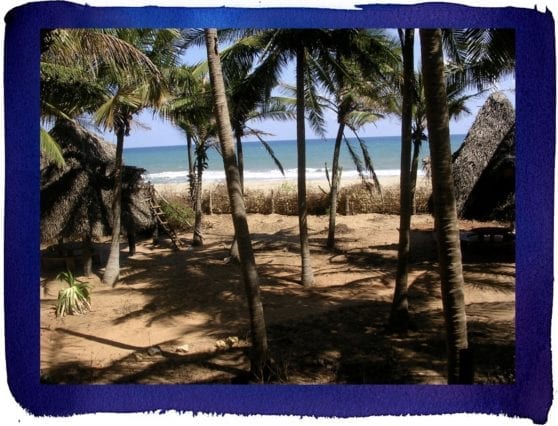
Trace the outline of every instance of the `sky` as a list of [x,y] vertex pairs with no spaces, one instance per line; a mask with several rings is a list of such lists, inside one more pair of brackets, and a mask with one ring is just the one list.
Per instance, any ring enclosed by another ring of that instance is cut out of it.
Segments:
[[[157,146],[181,145],[186,143],[185,134],[177,127],[155,115],[150,110],[146,110],[135,117],[130,136],[125,139],[125,148],[135,148]],[[269,120],[250,124],[251,127],[268,132],[273,136],[266,136],[266,140],[291,140],[296,139],[296,121],[279,122]],[[474,121],[477,112],[491,92],[494,88],[474,98],[466,104],[471,111],[471,115],[464,115],[458,120],[451,120],[450,125],[450,133],[455,134],[466,134]],[[400,135],[400,121],[398,117],[390,116],[364,127],[358,134],[363,137],[384,136],[393,136]],[[511,76],[497,82],[497,89],[503,90],[515,107],[515,77]],[[205,60],[205,47],[185,51],[183,58],[184,63],[191,64]],[[337,120],[334,112],[327,112],[326,117],[326,137],[334,138],[337,131]],[[290,64],[282,74],[282,79],[285,83],[294,85],[295,78],[294,64]],[[419,69],[420,51],[418,32],[415,37],[415,69]],[[306,139],[319,138],[307,124],[306,129]],[[115,143],[117,139],[113,133],[104,133],[103,137],[108,141]],[[256,141],[255,137],[246,137],[245,142]]]

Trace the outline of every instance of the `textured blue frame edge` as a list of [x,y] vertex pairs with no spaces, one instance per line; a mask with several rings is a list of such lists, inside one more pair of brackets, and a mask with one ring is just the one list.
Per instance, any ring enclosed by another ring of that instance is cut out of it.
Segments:
[[[434,414],[468,412],[497,413],[530,418],[537,423],[545,423],[552,400],[550,325],[552,309],[553,215],[555,132],[555,84],[554,27],[552,14],[513,8],[475,8],[441,3],[410,6],[386,5],[365,6],[361,11],[302,9],[159,8],[96,8],[61,2],[45,2],[20,6],[6,15],[5,61],[6,159],[5,224],[5,329],[8,384],[16,400],[34,415],[67,415],[92,412],[134,412],[161,410],[247,414],[285,414],[348,417],[394,414]],[[509,27],[517,30],[516,104],[517,108],[517,193],[516,384],[497,386],[435,386],[413,385],[398,386],[370,385],[293,386],[163,385],[44,385],[39,383],[39,313],[37,296],[39,276],[39,157],[37,139],[39,132],[39,29],[44,28],[69,27],[143,27],[149,27],[385,27]]]

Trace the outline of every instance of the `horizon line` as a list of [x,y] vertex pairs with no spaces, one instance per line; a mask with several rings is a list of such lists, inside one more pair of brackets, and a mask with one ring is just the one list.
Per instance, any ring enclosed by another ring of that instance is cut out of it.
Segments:
[[[153,145],[138,146],[128,147],[124,146],[124,149],[131,149],[154,148],[159,148],[181,146],[186,146],[186,143],[176,143],[178,144],[162,145],[157,144]],[[391,138],[396,137],[400,138],[400,135],[384,135],[382,136],[367,136],[361,137],[362,139],[375,138]],[[274,142],[281,142],[296,141],[296,138],[289,139],[278,139],[266,141],[267,143]],[[332,137],[333,138],[307,138],[306,141],[317,141],[321,140],[325,141],[329,140],[333,140],[336,138]],[[257,139],[255,140],[251,140],[243,141],[243,143],[256,143],[261,142]],[[449,136],[460,136],[468,134],[466,133],[454,133]],[[350,137],[347,139],[355,139],[354,137]],[[114,142],[109,141],[110,143],[114,144]]]

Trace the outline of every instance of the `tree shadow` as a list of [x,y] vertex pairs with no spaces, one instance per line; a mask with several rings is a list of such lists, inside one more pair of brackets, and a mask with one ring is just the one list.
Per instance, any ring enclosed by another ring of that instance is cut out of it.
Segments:
[[[435,269],[436,250],[431,231],[413,231],[411,237],[412,253],[410,269],[413,277],[409,290],[409,301],[417,330],[402,334],[389,334],[384,330],[392,306],[389,300],[363,300],[359,288],[370,283],[370,273],[379,291],[392,286],[397,258],[397,245],[387,244],[364,248],[338,248],[332,252],[315,246],[318,236],[313,237],[313,252],[328,259],[330,265],[316,270],[316,276],[332,276],[327,286],[309,290],[299,287],[299,266],[293,262],[292,247],[299,246],[296,231],[286,230],[271,234],[254,234],[256,255],[267,253],[266,261],[258,264],[261,280],[261,292],[266,316],[271,353],[290,383],[445,383],[445,348],[443,315],[441,308],[438,273]],[[230,255],[227,242],[216,242],[194,250],[154,252],[143,251],[140,256],[123,258],[123,277],[117,288],[106,290],[125,297],[128,291],[140,292],[147,300],[144,306],[121,313],[113,322],[118,325],[140,318],[147,328],[157,322],[195,314],[203,314],[203,323],[187,325],[190,332],[203,330],[209,337],[249,336],[248,312],[239,265],[222,261]],[[45,374],[51,382],[56,378],[65,383],[236,383],[248,369],[246,351],[249,343],[223,351],[205,351],[189,354],[180,354],[163,350],[155,356],[145,355],[148,349],[66,329],[59,329],[62,333],[131,351],[131,353],[101,369],[78,362],[53,365]],[[503,313],[513,311],[513,305],[481,303],[466,307],[473,314],[469,332],[476,351],[479,383],[507,383],[513,379],[513,323],[503,319],[496,324],[489,323],[490,317],[481,315],[485,310],[501,309]],[[492,290],[507,294],[513,294],[513,270],[509,264],[464,263],[464,272],[474,278],[466,284],[483,291]],[[335,283],[335,267],[343,265],[361,275],[347,282]],[[487,274],[499,273],[501,269],[507,274],[508,282],[493,282]],[[150,267],[150,259],[157,260],[157,271]],[[340,288],[344,290],[341,297],[336,293]],[[499,356],[506,359],[500,367]]]
[[[133,352],[115,361],[104,367],[95,367],[79,361],[60,363],[48,369],[41,370],[41,383],[52,384],[112,383],[117,384],[132,383],[137,384],[222,383],[230,383],[246,377],[246,373],[248,369],[248,360],[245,347],[236,347],[225,350],[188,354],[179,354],[162,350],[150,353],[150,348],[135,347]],[[123,343],[113,341],[108,342],[101,338],[104,343],[120,347],[129,346]],[[98,336],[86,336],[86,338],[98,341]]]

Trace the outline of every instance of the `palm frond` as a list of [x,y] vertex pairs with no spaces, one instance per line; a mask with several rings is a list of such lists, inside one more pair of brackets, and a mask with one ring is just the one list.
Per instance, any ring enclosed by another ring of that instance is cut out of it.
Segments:
[[348,127],[355,131],[359,129],[368,124],[374,123],[380,119],[384,118],[385,115],[370,111],[352,111],[346,115],[346,123]]
[[[343,139],[348,150],[351,158],[364,185],[370,190],[374,187],[378,191],[380,195],[382,194],[381,187],[378,180],[372,165],[371,159],[365,146],[363,147],[364,144],[359,139],[359,143],[361,150],[365,156],[365,160],[363,165],[363,161],[359,156],[349,140],[343,134]],[[367,180],[370,175],[373,180],[374,184],[372,184]]]
[[491,85],[500,77],[514,73],[515,65],[515,30],[503,28],[470,28],[447,30],[443,31],[445,49],[452,63],[452,72],[450,76],[450,80],[467,88],[475,88],[479,90]]
[[279,159],[278,159],[270,145],[261,137],[261,132],[254,132],[253,134],[257,137],[260,142],[272,159],[283,176],[285,175],[283,166],[282,165]]
[[366,144],[362,138],[358,135],[356,131],[353,130],[354,135],[357,139],[359,143],[364,160],[365,169],[369,174],[371,176],[375,186],[380,195],[382,194],[381,186],[376,174],[373,164],[372,159],[368,151]]
[[128,74],[136,79],[140,79],[159,74],[158,68],[147,56],[134,46],[118,37],[114,30],[80,29],[56,29],[51,32],[52,43],[47,51],[43,54],[43,58],[48,62],[69,66],[78,66],[88,70],[93,77],[97,76],[100,70],[108,71],[112,74]]
[[50,162],[61,168],[65,165],[65,162],[60,145],[56,141],[44,128],[40,128],[40,146],[41,154]]

